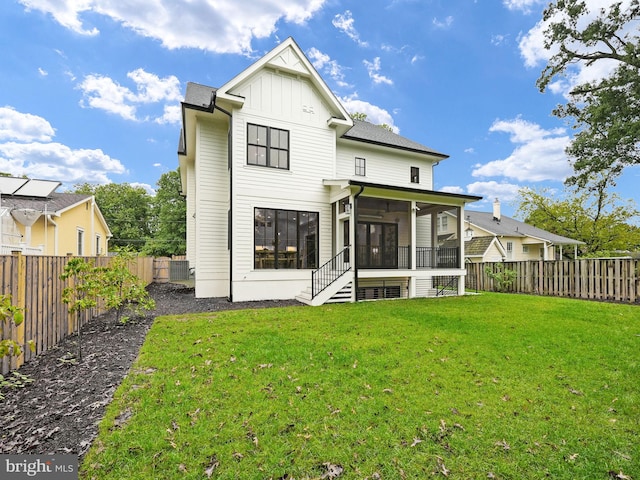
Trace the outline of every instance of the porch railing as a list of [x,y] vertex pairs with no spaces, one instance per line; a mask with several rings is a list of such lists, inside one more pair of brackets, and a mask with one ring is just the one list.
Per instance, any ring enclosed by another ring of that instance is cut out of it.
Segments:
[[[379,269],[409,269],[413,268],[411,258],[411,246],[398,246],[397,250],[380,252],[380,247],[358,246],[358,265],[360,268]],[[459,247],[416,247],[416,253],[415,264],[417,269],[459,268],[460,251]]]
[[351,269],[349,262],[349,247],[346,247],[330,260],[316,270],[312,272],[312,298],[314,298],[344,274]]

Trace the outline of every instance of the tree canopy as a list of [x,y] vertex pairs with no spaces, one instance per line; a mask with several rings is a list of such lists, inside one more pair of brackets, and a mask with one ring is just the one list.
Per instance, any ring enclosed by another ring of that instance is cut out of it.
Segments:
[[545,32],[545,48],[556,52],[549,60],[537,82],[540,91],[545,91],[554,79],[564,78],[570,81],[575,73],[571,67],[577,64],[592,68],[596,65],[609,74],[597,80],[587,81],[573,87],[569,93],[567,103],[556,108],[553,113],[560,118],[573,119],[573,127],[577,132],[566,152],[573,161],[574,175],[567,180],[568,185],[586,186],[596,182],[602,182],[606,185],[615,184],[615,180],[626,166],[640,164],[640,44],[639,40],[640,0],[616,1],[595,13],[583,0],[556,0],[545,9],[543,18],[547,25]]
[[181,182],[179,169],[162,174],[158,181],[156,194],[151,203],[152,209],[151,235],[143,250],[146,254],[157,256],[183,255],[186,251],[186,200],[181,194]]
[[131,185],[127,183],[118,184],[114,183],[100,185],[84,184],[75,185],[75,193],[94,195],[97,203],[110,229],[113,236],[109,242],[110,247],[123,247],[128,246],[137,251],[141,251],[151,232],[151,197],[144,188]]
[[616,195],[609,194],[604,186],[595,193],[577,189],[570,191],[562,198],[556,198],[551,190],[543,189],[538,191],[530,189],[522,189],[519,196],[520,202],[516,213],[527,223],[555,234],[582,241],[586,244],[582,249],[582,256],[597,256],[608,255],[618,251],[640,252],[640,227],[634,226],[629,222],[639,214],[632,202],[622,204]]

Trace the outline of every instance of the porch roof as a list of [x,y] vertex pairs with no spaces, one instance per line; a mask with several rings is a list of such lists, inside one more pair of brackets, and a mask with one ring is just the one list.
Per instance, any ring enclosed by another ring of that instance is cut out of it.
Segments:
[[484,197],[472,195],[466,195],[448,192],[437,191],[419,188],[415,188],[395,185],[390,185],[360,181],[353,179],[326,179],[322,182],[328,186],[338,186],[344,188],[351,186],[366,188],[371,188],[379,190],[388,190],[410,194],[417,197],[416,200],[423,201],[430,201],[435,197],[445,198],[453,200],[463,201],[465,203],[475,202],[480,200]]

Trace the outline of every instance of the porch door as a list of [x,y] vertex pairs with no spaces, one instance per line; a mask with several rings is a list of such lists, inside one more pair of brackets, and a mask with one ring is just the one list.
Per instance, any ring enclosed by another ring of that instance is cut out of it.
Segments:
[[358,239],[357,252],[358,250],[358,266],[361,268],[398,268],[398,225],[389,223],[359,222],[357,235]]

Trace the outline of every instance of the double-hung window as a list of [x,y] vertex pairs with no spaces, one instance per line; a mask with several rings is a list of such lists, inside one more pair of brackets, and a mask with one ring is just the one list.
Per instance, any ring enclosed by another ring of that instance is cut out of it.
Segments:
[[309,269],[318,267],[319,212],[284,210],[261,208],[254,208],[254,269]]
[[364,158],[356,157],[355,160],[355,175],[360,176],[366,176],[366,159]]
[[289,131],[280,129],[252,124],[248,124],[247,129],[247,164],[252,165],[264,166],[281,169],[289,169]]

